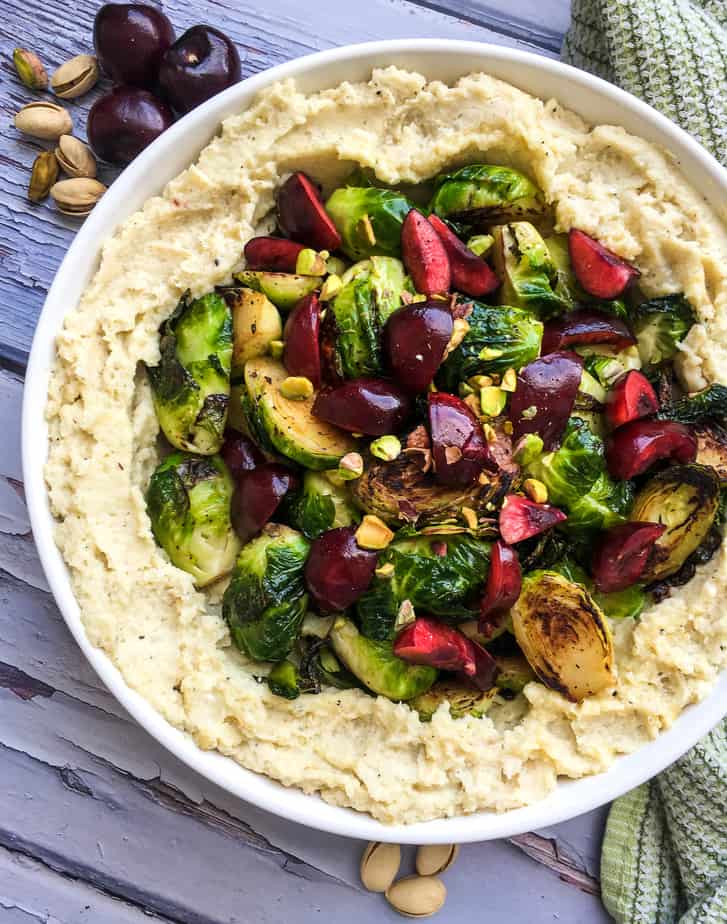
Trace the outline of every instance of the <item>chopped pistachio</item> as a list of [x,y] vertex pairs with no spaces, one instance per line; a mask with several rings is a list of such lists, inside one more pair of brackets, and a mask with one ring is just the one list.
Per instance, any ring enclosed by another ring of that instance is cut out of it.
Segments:
[[464,398],[470,395],[474,394],[474,388],[467,382],[460,382],[458,386],[458,392],[460,397]]
[[280,383],[280,392],[284,398],[290,400],[301,401],[310,399],[314,393],[314,388],[312,382],[307,378],[303,376],[289,376]]
[[376,237],[371,220],[368,214],[364,214],[359,223],[360,230],[366,239],[367,243],[373,248],[376,244]]
[[482,411],[479,398],[476,394],[472,394],[463,399],[465,404],[475,413],[478,417],[482,415]]
[[452,352],[459,347],[462,342],[469,331],[470,327],[469,322],[463,318],[456,318],[453,323],[453,328],[451,337],[444,353],[444,359]]
[[548,493],[546,485],[540,480],[532,478],[527,478],[523,484],[523,488],[528,497],[533,501],[537,503],[546,503],[548,499]]
[[480,389],[492,385],[493,381],[492,377],[487,375],[476,375],[468,379],[468,383],[475,389]]
[[492,360],[497,359],[503,355],[503,350],[498,349],[489,347],[484,347],[478,355],[480,359],[485,360]]
[[502,426],[503,431],[506,435],[510,436],[513,434],[514,430],[513,424],[510,420],[506,420]]
[[460,461],[462,457],[462,452],[457,446],[446,446],[444,452],[447,464],[452,465]]
[[390,579],[394,573],[395,567],[392,562],[386,562],[375,569],[375,574],[378,578],[386,580]]
[[496,417],[501,414],[505,407],[507,399],[507,395],[505,391],[499,387],[493,385],[484,387],[480,391],[480,401],[482,413],[492,417]]
[[386,548],[390,543],[394,537],[394,533],[378,516],[367,514],[363,518],[355,534],[356,541],[361,548],[372,550],[381,550]]
[[461,509],[462,516],[469,529],[476,529],[478,525],[477,515],[473,509],[464,505]]
[[318,276],[323,275],[326,271],[326,262],[316,251],[310,248],[304,248],[297,256],[295,272],[299,275],[305,275]]
[[416,613],[413,605],[409,599],[404,599],[399,607],[394,625],[394,629],[397,633],[416,620]]
[[[326,258],[326,270],[328,274],[333,275],[342,276],[346,269],[346,264],[344,260],[336,256],[329,256]],[[322,257],[323,252],[321,252]]]
[[400,440],[395,435],[385,435],[372,441],[369,447],[371,454],[384,461],[394,461],[400,454],[402,449]]
[[478,256],[483,257],[489,252],[493,245],[494,241],[494,237],[489,234],[480,234],[469,238],[466,244],[467,248]]
[[331,301],[343,287],[343,283],[341,277],[335,273],[327,277],[321,289],[319,297],[321,301],[326,302]]
[[421,293],[415,293],[411,298],[411,303],[418,303],[427,301],[427,296]]
[[497,434],[494,427],[488,423],[483,423],[483,429],[486,439],[488,443],[493,443],[497,441]]
[[513,457],[514,461],[521,465],[527,465],[533,462],[542,452],[544,443],[542,439],[538,434],[530,433],[524,435],[517,443],[513,452]]
[[508,368],[502,376],[500,387],[507,392],[515,392],[517,387],[517,374],[514,368]]
[[269,344],[269,351],[271,356],[275,359],[282,359],[283,354],[284,350],[284,342],[281,340],[272,340]]
[[536,416],[537,412],[537,406],[531,405],[523,410],[521,414],[522,418],[527,419],[532,419]]
[[478,483],[483,486],[485,486],[491,483],[491,479],[485,472],[481,472],[478,478]]
[[341,458],[337,472],[340,478],[344,480],[353,480],[363,475],[364,465],[363,457],[358,452],[349,452]]

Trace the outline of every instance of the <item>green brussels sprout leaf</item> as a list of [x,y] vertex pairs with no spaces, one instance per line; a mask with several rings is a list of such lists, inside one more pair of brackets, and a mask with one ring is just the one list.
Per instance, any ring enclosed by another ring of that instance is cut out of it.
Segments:
[[545,207],[543,196],[537,186],[523,174],[511,168],[494,165],[473,164],[439,176],[435,180],[436,189],[429,207],[430,211],[443,218],[451,219],[469,226],[489,225],[496,221],[524,218],[541,214]]
[[342,251],[351,259],[358,261],[374,255],[399,257],[401,253],[401,227],[408,212],[413,208],[413,204],[402,194],[393,190],[376,188],[371,186],[361,187],[346,186],[335,190],[324,206],[342,237]]
[[643,302],[635,311],[632,324],[642,362],[646,366],[658,364],[673,358],[677,351],[677,344],[683,340],[692,326],[697,322],[692,306],[683,294],[662,296]]

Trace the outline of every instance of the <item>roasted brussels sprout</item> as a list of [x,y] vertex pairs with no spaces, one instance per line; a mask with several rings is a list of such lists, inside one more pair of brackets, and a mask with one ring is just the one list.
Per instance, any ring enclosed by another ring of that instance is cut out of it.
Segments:
[[615,681],[613,642],[607,620],[585,588],[552,571],[532,572],[524,578],[521,596],[512,611],[514,633],[520,647],[541,682],[576,703],[613,685]]
[[498,688],[494,687],[484,692],[473,684],[455,680],[446,680],[437,682],[427,691],[408,701],[409,706],[418,712],[420,720],[424,722],[431,721],[434,714],[442,704],[447,704],[449,708],[449,714],[454,719],[459,719],[469,715],[480,719],[487,712],[498,692]]
[[568,531],[583,530],[597,530],[609,528],[625,521],[634,499],[634,490],[631,481],[615,481],[605,472],[599,476],[588,493],[569,506],[568,513],[568,520],[564,526]]
[[662,419],[673,420],[687,425],[700,423],[707,420],[713,420],[723,424],[727,423],[727,386],[716,384],[712,384],[699,392],[685,396],[678,400],[663,407],[657,416]]
[[632,327],[637,339],[638,347],[642,362],[645,366],[658,364],[673,358],[677,350],[677,344],[683,340],[696,320],[692,306],[683,294],[663,296],[646,301],[639,305],[633,316]]
[[395,701],[406,701],[421,694],[430,688],[439,675],[437,669],[428,666],[410,664],[394,655],[391,642],[380,642],[369,639],[360,634],[353,622],[343,617],[338,617],[330,633],[330,641],[337,656],[350,671],[371,691]]
[[642,365],[637,347],[632,347],[616,352],[611,348],[592,345],[577,348],[577,352],[585,356],[584,367],[604,388],[610,389],[617,380],[627,372],[633,369],[640,370]]
[[313,397],[306,400],[292,400],[283,396],[279,387],[288,376],[283,364],[268,357],[260,357],[246,362],[244,379],[245,389],[240,394],[248,431],[253,439],[265,450],[273,453],[278,452],[310,469],[318,470],[335,468],[342,457],[357,448],[355,440],[337,428],[312,415]]
[[542,318],[549,318],[568,309],[572,303],[569,297],[562,297],[556,292],[559,279],[558,272],[545,242],[533,225],[527,222],[515,222],[507,225],[497,226],[491,230],[494,237],[493,254],[495,270],[502,283],[499,293],[499,301],[503,304],[531,310]]
[[233,642],[244,653],[254,660],[282,660],[290,653],[297,639],[306,610],[308,600],[304,584],[304,568],[309,549],[309,542],[296,531],[282,525],[268,524],[259,536],[245,545],[238,556],[231,581],[223,597],[222,614],[228,624]]
[[497,689],[517,693],[521,692],[529,682],[536,680],[536,675],[525,657],[521,654],[499,655],[495,653],[494,658],[498,668],[497,681]]
[[465,534],[424,536],[418,535],[395,540],[379,555],[379,568],[391,564],[394,568],[384,577],[376,576],[369,588],[358,600],[357,613],[363,634],[370,638],[381,640],[393,638],[400,607],[407,599],[418,612],[471,620],[478,613],[478,605],[470,606],[471,598],[486,579],[490,553],[490,543]]
[[361,260],[374,255],[401,256],[401,230],[404,219],[414,205],[399,192],[372,187],[357,187],[347,186],[335,190],[326,203],[326,210],[333,221],[342,238],[342,250],[351,260]]
[[311,276],[287,273],[245,270],[234,274],[234,280],[241,285],[265,295],[277,308],[288,311],[302,298],[320,288],[324,278],[320,276]]
[[647,596],[640,585],[633,585],[623,590],[609,593],[602,593],[594,588],[593,581],[583,568],[570,558],[566,557],[549,568],[560,574],[568,580],[582,585],[588,592],[604,614],[610,619],[625,619],[638,617],[646,606]]
[[630,515],[630,520],[659,523],[667,526],[666,530],[653,546],[641,579],[646,583],[666,578],[678,571],[687,559],[705,539],[715,519],[720,499],[720,483],[714,469],[698,464],[671,466],[650,479],[637,494]]
[[324,361],[331,379],[348,378],[380,374],[382,369],[381,354],[382,331],[387,319],[401,304],[401,294],[409,285],[402,261],[391,257],[374,256],[355,265],[343,277],[344,285],[328,308],[321,331]]
[[271,341],[282,339],[282,322],[278,310],[263,293],[246,288],[230,291],[226,297],[232,313],[233,335],[232,374],[233,381],[239,379],[243,374],[245,361],[267,354]]
[[372,459],[368,461],[362,476],[351,483],[351,493],[354,501],[364,512],[376,515],[391,525],[407,523],[437,523],[452,517],[458,517],[463,506],[470,507],[477,512],[482,511],[489,502],[493,502],[507,490],[509,479],[502,473],[492,477],[492,481],[484,485],[477,483],[471,487],[455,488],[443,485],[437,481],[431,473],[422,471],[420,463],[410,453],[404,452],[393,462],[382,462]]
[[308,470],[304,476],[301,491],[292,497],[288,505],[288,516],[291,524],[308,538],[315,539],[327,530],[352,525],[358,522],[361,516],[351,500],[349,492],[345,486],[334,485],[326,475]]
[[211,293],[192,301],[187,293],[183,296],[173,314],[160,328],[160,360],[157,366],[147,368],[156,414],[161,428],[169,442],[177,448],[206,455],[216,453],[222,444],[229,402],[232,347],[232,327],[230,311],[221,295]]
[[301,694],[301,678],[297,666],[290,661],[284,660],[276,664],[266,678],[270,691],[276,695],[291,700],[295,699]]
[[503,306],[495,307],[473,301],[473,310],[467,319],[469,328],[461,344],[447,357],[440,370],[438,378],[443,388],[456,392],[459,383],[475,375],[483,374],[502,373],[511,368],[519,369],[536,358],[539,353],[543,329],[543,325],[531,312],[516,308]]
[[537,186],[523,174],[511,168],[494,165],[473,164],[439,176],[435,180],[436,190],[430,203],[429,210],[440,216],[470,226],[488,225],[497,221],[521,219],[541,214],[545,207],[543,196]]
[[147,508],[155,538],[168,555],[174,565],[192,575],[197,586],[203,587],[231,571],[239,548],[239,542],[231,526],[230,511],[233,483],[224,463],[218,456],[197,456],[177,451],[167,457],[157,468],[150,481],[146,498]]
[[328,641],[317,641],[309,645],[301,664],[301,673],[305,675],[309,683],[319,689],[324,686],[330,686],[339,689],[361,688],[361,683],[353,674],[344,667],[334,654]]

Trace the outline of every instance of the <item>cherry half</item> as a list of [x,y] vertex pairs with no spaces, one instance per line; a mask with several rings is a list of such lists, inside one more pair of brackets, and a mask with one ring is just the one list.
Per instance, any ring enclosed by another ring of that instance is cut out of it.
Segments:
[[617,317],[593,309],[580,309],[545,323],[542,341],[541,354],[545,355],[574,345],[585,344],[609,344],[621,349],[634,345],[636,340],[624,322]]
[[596,588],[604,594],[623,590],[637,582],[645,569],[650,552],[656,542],[666,529],[665,525],[646,522],[631,522],[612,527],[603,534],[593,553],[591,564],[591,570]]
[[402,631],[394,641],[393,650],[397,656],[411,663],[426,665],[458,673],[465,679],[473,683],[482,691],[492,688],[498,669],[495,661],[485,649],[455,629],[428,617],[420,617]]
[[388,318],[383,334],[384,351],[392,374],[402,387],[413,392],[424,392],[433,379],[442,361],[453,330],[453,317],[447,305],[441,302],[432,301],[411,304],[398,309]]
[[284,233],[294,240],[314,249],[333,251],[341,246],[341,237],[332,220],[325,210],[324,204],[313,182],[303,172],[296,172],[291,175],[280,188],[277,195],[277,204],[279,224]]
[[617,379],[607,396],[605,414],[608,421],[612,428],[616,428],[630,422],[656,413],[660,407],[655,391],[647,378],[637,370],[630,370]]
[[480,297],[491,293],[499,287],[501,281],[487,263],[468,248],[442,219],[433,214],[427,218],[441,240],[448,257],[451,273],[451,285],[454,290],[473,297]]
[[233,493],[231,512],[232,523],[236,533],[244,544],[254,537],[273,516],[285,494],[297,484],[297,478],[293,472],[281,465],[273,463],[264,463],[251,470],[241,472],[236,479],[236,487]]
[[409,394],[394,383],[371,377],[362,377],[343,382],[339,385],[320,391],[315,400],[312,411],[314,416],[350,432],[374,436],[380,436],[397,433],[411,414],[412,402]]
[[629,284],[641,274],[637,269],[581,230],[572,229],[569,234],[569,252],[573,270],[579,283],[586,292],[601,299],[614,299],[621,295]]
[[352,605],[368,588],[373,578],[377,563],[377,553],[360,547],[355,540],[355,529],[350,526],[326,531],[312,542],[305,569],[305,578],[309,590],[323,612],[342,611]]
[[321,362],[319,342],[320,318],[320,305],[317,295],[313,293],[300,300],[291,312],[284,327],[284,343],[283,362],[290,376],[304,376],[311,381],[315,389],[321,388]]
[[516,390],[510,399],[509,414],[513,427],[513,443],[528,433],[537,433],[542,438],[546,452],[556,448],[572,410],[581,380],[583,359],[575,353],[568,351],[559,351],[540,358],[522,368],[518,376]]
[[418,210],[410,209],[403,223],[401,234],[402,259],[417,291],[428,296],[448,293],[451,285],[451,270],[447,252],[438,234],[434,228]]
[[304,249],[304,245],[287,239],[268,236],[261,236],[250,239],[244,247],[244,253],[248,268],[252,270],[264,270],[283,273],[295,273],[298,255]]
[[486,635],[490,634],[491,617],[511,608],[519,598],[522,582],[522,573],[517,552],[500,539],[493,544],[491,551],[489,570],[484,594],[480,604],[480,630]]
[[476,415],[460,398],[445,392],[435,392],[428,395],[428,414],[434,464],[437,479],[444,484],[465,486],[475,483],[485,467],[496,469],[482,426]]
[[499,528],[503,541],[509,545],[522,541],[545,531],[566,520],[568,516],[559,509],[548,504],[536,503],[523,496],[509,493],[505,498],[499,514]]
[[691,430],[685,425],[671,421],[643,420],[635,420],[620,427],[612,433],[606,444],[606,460],[610,474],[616,479],[627,480],[643,473],[658,461],[672,459],[679,463],[689,463],[695,460],[697,452],[697,441]]
[[174,110],[179,113],[186,113],[216,94],[238,82],[241,76],[240,58],[236,47],[225,34],[210,26],[196,25],[189,29],[164,52],[159,68],[159,82],[164,95]]

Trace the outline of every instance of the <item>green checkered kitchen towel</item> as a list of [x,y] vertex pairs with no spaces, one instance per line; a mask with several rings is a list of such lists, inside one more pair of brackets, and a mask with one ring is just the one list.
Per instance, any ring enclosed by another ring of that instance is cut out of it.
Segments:
[[[601,871],[603,901],[610,914],[622,924],[727,924],[727,722],[723,722],[694,748],[656,778],[615,801],[610,811],[602,850]],[[573,0],[572,23],[563,45],[563,60],[611,81],[643,99],[686,129],[727,166],[727,0]]]

